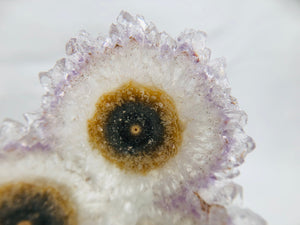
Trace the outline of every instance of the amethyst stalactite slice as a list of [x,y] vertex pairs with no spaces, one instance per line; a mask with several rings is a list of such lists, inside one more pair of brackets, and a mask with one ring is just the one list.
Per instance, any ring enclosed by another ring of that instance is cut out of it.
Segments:
[[38,152],[55,156],[64,170],[76,175],[98,197],[90,206],[92,215],[88,218],[99,224],[171,224],[226,224],[230,225],[249,224],[265,224],[265,221],[248,209],[244,209],[239,205],[242,188],[230,180],[238,174],[237,167],[242,164],[246,155],[255,148],[254,141],[243,131],[247,118],[245,112],[240,109],[236,100],[231,95],[225,72],[224,58],[210,59],[210,49],[206,47],[206,35],[203,31],[187,30],[174,39],[165,32],[159,32],[153,24],[148,22],[141,16],[133,16],[122,10],[116,23],[111,25],[108,37],[101,36],[94,38],[83,30],[66,44],[66,58],[57,61],[54,67],[47,72],[40,73],[40,81],[45,90],[40,111],[28,117],[28,124],[22,125],[12,122],[3,124],[0,131],[1,156],[8,157],[16,152],[25,158]]

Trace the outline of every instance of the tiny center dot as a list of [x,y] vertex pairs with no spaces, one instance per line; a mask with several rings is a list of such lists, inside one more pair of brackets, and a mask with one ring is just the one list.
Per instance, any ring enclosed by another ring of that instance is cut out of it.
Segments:
[[132,135],[136,136],[140,134],[142,130],[141,126],[139,125],[133,125],[130,127],[130,131]]
[[27,220],[23,220],[19,222],[18,221],[17,225],[31,225],[33,224],[29,221]]

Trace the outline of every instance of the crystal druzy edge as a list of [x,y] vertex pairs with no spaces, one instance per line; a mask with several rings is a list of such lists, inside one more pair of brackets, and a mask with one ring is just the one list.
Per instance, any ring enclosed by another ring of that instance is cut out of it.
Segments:
[[[245,112],[240,109],[235,98],[231,96],[225,72],[225,62],[224,58],[210,59],[210,51],[205,44],[206,34],[201,31],[187,30],[180,34],[176,40],[171,37],[165,32],[159,32],[153,23],[146,22],[142,16],[134,17],[126,12],[122,11],[117,19],[117,23],[111,25],[109,37],[105,38],[101,36],[94,38],[82,30],[77,37],[70,39],[66,46],[66,58],[59,60],[51,70],[39,74],[41,84],[45,90],[45,94],[42,99],[41,109],[36,112],[24,114],[26,121],[25,125],[9,119],[4,121],[0,127],[0,159],[4,160],[9,157],[24,158],[28,155],[37,152],[42,152],[46,154],[56,154],[56,147],[57,139],[54,134],[55,130],[51,125],[57,114],[58,108],[75,84],[86,76],[86,69],[94,60],[96,55],[104,55],[113,49],[130,45],[133,41],[142,48],[152,48],[159,52],[159,57],[164,60],[172,59],[178,57],[183,57],[193,65],[195,70],[191,71],[191,79],[202,79],[204,85],[198,87],[207,103],[213,108],[217,109],[220,122],[219,130],[222,146],[222,152],[217,158],[214,164],[209,167],[209,171],[203,176],[193,175],[193,179],[185,180],[185,184],[178,187],[179,183],[172,183],[172,177],[161,183],[156,184],[152,181],[145,182],[145,188],[149,183],[149,188],[153,191],[153,195],[161,196],[149,202],[154,204],[145,212],[138,211],[142,216],[134,215],[127,220],[129,225],[134,221],[141,224],[151,221],[158,224],[162,221],[158,215],[165,215],[166,221],[173,219],[175,224],[183,224],[185,220],[191,222],[186,215],[194,215],[192,221],[211,224],[226,224],[230,225],[245,224],[265,224],[264,220],[247,209],[243,209],[234,202],[241,197],[242,189],[230,180],[238,174],[237,167],[242,164],[246,155],[254,149],[255,145],[251,137],[246,134],[243,129],[246,124],[247,116]],[[80,170],[72,163],[62,160],[61,163],[66,163],[65,169],[79,174]],[[83,177],[95,192],[100,190],[91,178],[85,174]],[[146,190],[132,182],[140,189],[141,193]],[[171,188],[172,184],[176,184],[175,191]],[[0,181],[5,175],[0,173]],[[97,216],[98,221],[104,221]],[[132,201],[137,201],[135,196]],[[196,172],[190,171],[191,175]],[[112,204],[111,210],[115,209]],[[5,168],[0,168],[5,172]],[[120,189],[121,194],[124,189]]]

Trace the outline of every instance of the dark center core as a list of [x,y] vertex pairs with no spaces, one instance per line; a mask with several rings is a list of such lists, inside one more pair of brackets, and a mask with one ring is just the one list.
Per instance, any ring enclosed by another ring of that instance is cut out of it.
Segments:
[[107,120],[104,124],[104,134],[106,139],[116,152],[120,154],[128,154],[135,155],[141,152],[147,153],[150,151],[152,151],[162,143],[164,138],[164,127],[162,123],[161,119],[159,115],[154,109],[147,105],[143,103],[139,102],[128,102],[116,107],[109,115]]

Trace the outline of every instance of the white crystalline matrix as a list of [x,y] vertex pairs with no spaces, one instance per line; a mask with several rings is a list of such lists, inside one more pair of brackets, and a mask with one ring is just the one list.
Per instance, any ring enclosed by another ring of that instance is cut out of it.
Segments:
[[[53,69],[39,74],[41,82],[46,92],[43,97],[41,109],[35,113],[24,114],[28,124],[22,124],[9,120],[4,121],[0,129],[0,159],[7,163],[0,163],[0,193],[8,197],[0,197],[0,224],[14,225],[35,224],[59,224],[144,225],[148,224],[159,225],[199,224],[208,225],[235,225],[266,224],[264,220],[249,210],[241,207],[242,188],[230,180],[238,174],[237,167],[243,162],[246,155],[254,149],[254,141],[243,131],[248,116],[239,107],[235,98],[231,96],[225,73],[225,64],[222,58],[210,60],[210,50],[205,46],[206,34],[200,31],[187,30],[174,39],[164,32],[158,32],[154,25],[145,21],[141,16],[134,17],[126,12],[121,12],[116,23],[112,25],[108,37],[100,37],[94,38],[84,31],[67,43],[66,48],[67,57],[57,62]],[[18,165],[12,175],[7,174],[14,164]],[[23,203],[19,202],[20,197],[27,200]]]

